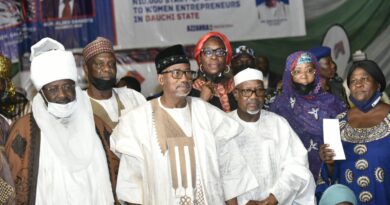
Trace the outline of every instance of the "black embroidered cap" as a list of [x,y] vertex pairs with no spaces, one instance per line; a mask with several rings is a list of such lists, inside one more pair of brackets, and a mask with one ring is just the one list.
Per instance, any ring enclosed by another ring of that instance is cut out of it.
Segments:
[[158,75],[159,74],[166,68],[172,65],[182,63],[186,63],[190,65],[189,60],[184,51],[184,49],[182,45],[178,44],[167,48],[162,51],[156,56],[155,63],[157,71]]

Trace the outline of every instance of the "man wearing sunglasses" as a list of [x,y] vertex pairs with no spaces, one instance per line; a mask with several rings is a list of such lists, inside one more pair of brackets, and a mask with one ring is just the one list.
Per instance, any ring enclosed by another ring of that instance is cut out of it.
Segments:
[[228,114],[244,126],[243,134],[236,138],[238,146],[242,152],[245,159],[255,176],[259,184],[257,188],[238,197],[238,203],[241,205],[252,205],[265,204],[269,205],[284,204],[315,204],[314,197],[315,183],[312,175],[308,168],[307,152],[302,143],[285,119],[273,113],[261,109],[263,105],[265,96],[265,91],[263,83],[263,75],[259,70],[248,68],[234,75],[234,82],[236,87],[233,92],[234,96],[238,103],[238,109]]
[[226,116],[224,112],[199,98],[193,97],[187,97],[192,87],[192,81],[196,76],[195,72],[191,70],[189,61],[181,45],[175,45],[160,52],[157,56],[155,61],[158,75],[158,80],[163,90],[163,96],[150,101],[123,116],[111,137],[111,149],[121,154],[121,158],[117,190],[119,199],[134,204],[165,205],[194,204],[237,204],[236,197],[241,194],[252,189],[257,186],[256,180],[243,159],[234,138],[241,133],[242,129],[238,122]]

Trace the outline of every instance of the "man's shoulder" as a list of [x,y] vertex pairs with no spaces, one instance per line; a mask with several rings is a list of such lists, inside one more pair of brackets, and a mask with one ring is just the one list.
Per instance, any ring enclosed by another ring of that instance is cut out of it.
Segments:
[[282,116],[274,112],[265,110],[261,110],[261,115],[267,122],[271,122],[273,124],[288,124],[287,120]]
[[146,115],[147,115],[147,113],[151,111],[151,103],[150,101],[146,101],[145,103],[139,106],[132,109],[130,109],[126,110],[120,118],[122,119],[125,118],[133,118],[138,116],[139,117]]
[[113,88],[114,92],[116,92],[119,96],[120,97],[124,97],[124,96],[128,97],[128,96],[137,98],[137,100],[139,100],[146,101],[145,97],[142,94],[135,90],[130,88],[125,87],[121,87],[119,88]]
[[29,126],[31,122],[30,121],[32,117],[33,119],[32,113],[30,112],[18,119],[13,123],[12,122],[11,129],[13,129],[15,127],[24,127]]

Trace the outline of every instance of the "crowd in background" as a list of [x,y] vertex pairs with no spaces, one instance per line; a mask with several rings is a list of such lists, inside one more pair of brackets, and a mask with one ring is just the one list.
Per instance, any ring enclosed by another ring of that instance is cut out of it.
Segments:
[[[359,204],[390,204],[390,136],[390,104],[385,94],[386,80],[380,67],[361,52],[356,52],[345,80],[337,75],[337,66],[331,56],[331,48],[323,46],[291,53],[286,59],[285,68],[281,76],[271,67],[266,54],[258,54],[245,44],[233,49],[228,37],[218,32],[209,32],[200,38],[193,51],[198,67],[197,72],[190,68],[189,57],[181,45],[172,46],[160,51],[155,60],[158,81],[163,92],[147,100],[140,94],[141,84],[133,77],[127,76],[116,82],[116,64],[115,53],[110,40],[100,37],[86,46],[83,51],[85,73],[88,78],[88,88],[82,91],[77,82],[77,73],[73,55],[65,49],[61,43],[46,37],[31,47],[31,79],[38,92],[32,101],[28,101],[21,90],[15,87],[10,79],[11,61],[0,54],[0,90],[1,94],[0,117],[0,204],[140,204],[318,204],[322,205]],[[335,154],[331,146],[324,143],[323,119],[338,119],[341,139],[346,160],[334,160]]]

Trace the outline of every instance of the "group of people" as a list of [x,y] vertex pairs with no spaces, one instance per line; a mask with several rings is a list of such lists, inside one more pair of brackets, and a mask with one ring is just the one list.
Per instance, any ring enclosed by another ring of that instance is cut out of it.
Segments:
[[[77,72],[74,57],[61,43],[46,37],[31,47],[31,79],[38,92],[32,101],[32,112],[13,122],[1,121],[0,180],[0,203],[7,204],[179,204],[225,204],[232,205],[319,204],[323,205],[360,204],[390,204],[389,160],[390,106],[379,99],[387,84],[383,73],[375,62],[364,59],[353,64],[346,79],[351,93],[349,98],[355,105],[349,110],[341,98],[324,89],[323,73],[329,66],[322,62],[315,51],[297,51],[287,57],[280,94],[275,92],[274,73],[270,72],[267,58],[263,56],[255,57],[253,50],[244,46],[238,47],[234,53],[227,36],[218,32],[210,32],[201,37],[195,47],[194,57],[200,68],[196,71],[192,68],[182,45],[173,45],[161,51],[155,58],[157,79],[163,91],[161,96],[148,101],[137,91],[124,87],[116,88],[116,60],[112,43],[107,39],[100,37],[83,48],[84,70],[88,77],[89,87],[83,91],[77,83]],[[323,142],[323,121],[327,118],[339,119],[342,142],[347,160],[335,161],[333,148]],[[272,101],[266,96],[273,92]]]

